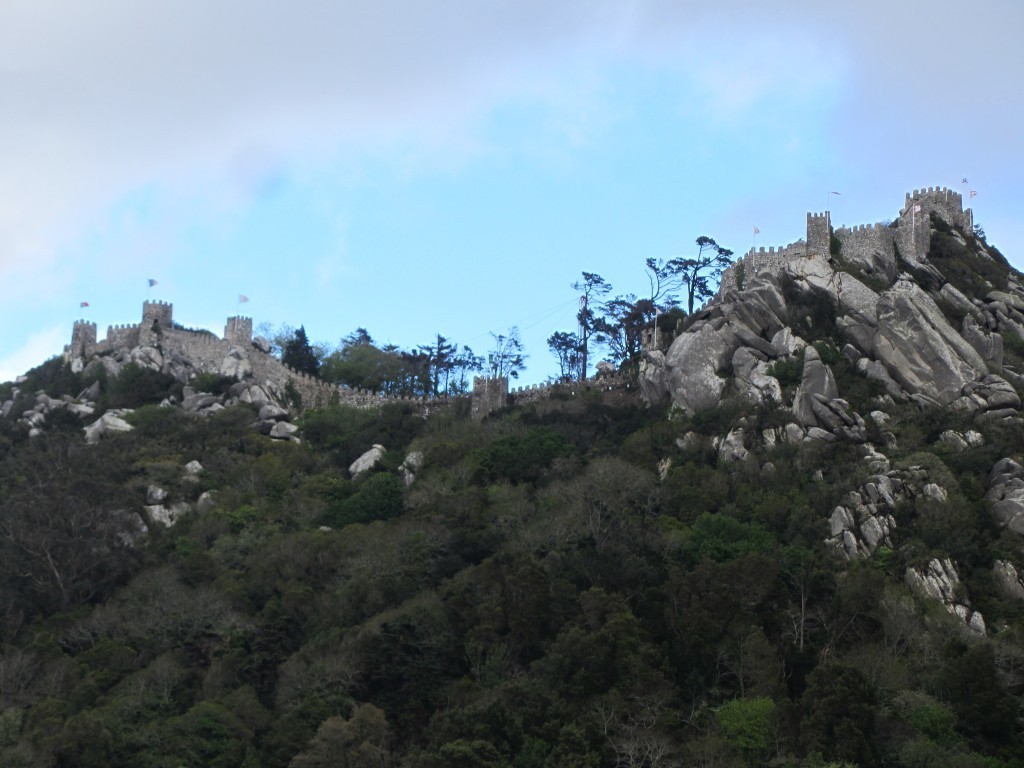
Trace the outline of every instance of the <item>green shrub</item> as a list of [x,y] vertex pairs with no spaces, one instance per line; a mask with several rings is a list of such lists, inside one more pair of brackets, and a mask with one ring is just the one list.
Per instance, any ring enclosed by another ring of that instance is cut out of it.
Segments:
[[498,438],[485,448],[477,452],[476,456],[478,465],[484,478],[489,481],[505,479],[515,483],[528,482],[535,482],[556,457],[572,455],[574,447],[559,433],[547,427],[532,427],[522,436],[515,435]]

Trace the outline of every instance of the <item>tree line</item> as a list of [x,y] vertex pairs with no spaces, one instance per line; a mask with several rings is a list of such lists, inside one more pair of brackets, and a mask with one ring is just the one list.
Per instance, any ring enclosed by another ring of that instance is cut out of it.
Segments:
[[[431,342],[408,348],[378,343],[363,326],[342,338],[337,345],[310,342],[304,327],[262,325],[257,331],[270,340],[273,352],[288,366],[334,384],[398,396],[435,397],[468,393],[475,375],[502,376],[516,379],[525,368],[526,356],[518,327],[492,334],[486,354],[481,354],[437,332]],[[674,328],[677,322],[715,294],[722,273],[731,263],[732,251],[717,244],[713,238],[701,236],[696,239],[697,255],[666,260],[648,258],[644,264],[649,288],[642,297],[632,293],[613,294],[613,286],[599,274],[584,271],[571,288],[580,294],[577,331],[555,331],[547,340],[548,349],[559,362],[559,381],[584,380],[590,372],[593,355],[600,348],[618,370],[636,371],[646,333],[657,327]]]
[[[715,294],[723,271],[732,263],[732,251],[721,246],[712,238],[702,235],[696,239],[697,253],[694,257],[679,257],[667,260],[647,258],[644,264],[649,288],[643,297],[632,293],[612,295],[613,287],[599,274],[583,271],[581,279],[570,286],[580,294],[576,332],[556,331],[547,340],[549,350],[558,360],[561,380],[580,380],[588,377],[591,355],[595,346],[602,347],[613,364],[620,370],[635,371],[639,363],[646,333],[661,327],[673,328],[677,322]],[[681,305],[680,290],[685,298],[685,311]],[[667,321],[658,321],[663,314]]]

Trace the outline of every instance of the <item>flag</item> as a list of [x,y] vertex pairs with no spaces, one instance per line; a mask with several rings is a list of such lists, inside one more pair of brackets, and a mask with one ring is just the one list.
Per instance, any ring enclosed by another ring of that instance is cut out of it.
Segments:
[[753,232],[755,235],[760,233],[760,231],[758,227],[756,226],[753,227]]
[[921,205],[919,204],[915,204],[913,210],[914,213],[919,212],[921,212]]
[[152,287],[156,285],[158,281],[154,279],[148,279],[148,287]]
[[969,194],[969,198],[972,198],[976,196],[977,195],[977,191],[973,190],[971,190]]
[[85,301],[81,301],[83,302],[80,302],[80,307],[83,308],[90,307],[89,302]]
[[249,302],[249,298],[247,296],[239,294],[238,298],[238,302],[240,303],[244,303]]

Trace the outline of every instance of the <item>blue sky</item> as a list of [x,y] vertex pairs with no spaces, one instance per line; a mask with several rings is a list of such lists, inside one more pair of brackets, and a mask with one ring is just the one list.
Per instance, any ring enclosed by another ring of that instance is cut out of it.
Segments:
[[580,0],[495,2],[383,0],[370,4],[252,0],[150,2],[7,0],[0,10],[0,380],[8,380],[61,351],[80,315],[106,326],[137,321],[146,297],[174,302],[176,321],[222,333],[225,318],[240,311],[258,323],[304,325],[311,339],[332,344],[361,325],[378,341],[413,347],[441,334],[486,354],[491,335],[519,325],[529,357],[523,383],[541,382],[557,369],[544,341],[554,330],[573,330],[576,295],[570,287],[583,270],[600,273],[621,293],[645,291],[644,258],[692,254],[695,237],[706,234],[740,254],[752,245],[782,245],[803,236],[804,212],[831,206],[835,225],[895,218],[908,190],[934,184],[975,191],[975,220],[1019,269],[1024,265],[1022,95],[1024,4],[1006,1],[904,3],[897,7],[873,0],[842,8],[809,0],[767,4],[737,0],[715,3]]

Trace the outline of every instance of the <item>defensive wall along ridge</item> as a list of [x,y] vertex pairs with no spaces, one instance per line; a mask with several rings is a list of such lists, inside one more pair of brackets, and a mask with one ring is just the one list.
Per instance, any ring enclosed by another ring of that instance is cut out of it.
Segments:
[[[252,339],[252,318],[235,316],[227,318],[224,337],[220,338],[210,331],[183,328],[174,324],[172,303],[148,300],[143,306],[141,323],[108,326],[106,338],[98,340],[96,322],[81,320],[74,322],[71,343],[64,348],[64,361],[81,368],[95,357],[128,353],[138,347],[155,347],[166,362],[185,361],[194,372],[232,373],[240,378],[252,378],[280,398],[297,393],[304,407],[323,407],[336,403],[366,408],[405,403],[428,407],[432,404],[441,404],[463,396],[433,398],[395,395],[332,384],[289,367],[268,352],[266,344]],[[557,392],[572,392],[582,389],[623,389],[632,386],[624,376],[602,374],[582,382],[541,384],[510,389],[506,377],[476,377],[471,395],[473,417],[480,418],[511,403],[530,403],[548,398]]]

